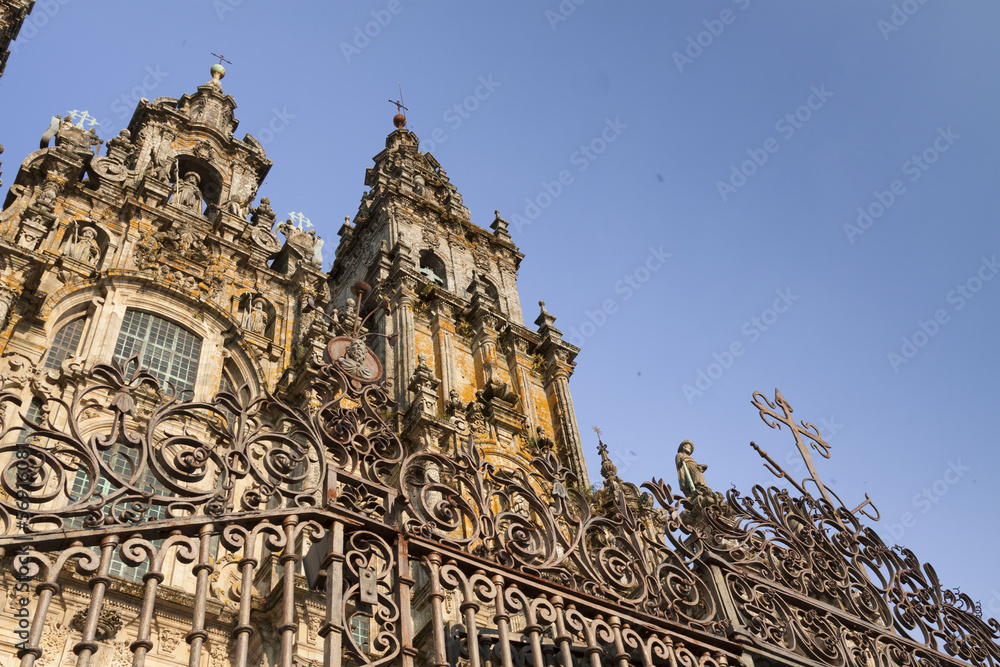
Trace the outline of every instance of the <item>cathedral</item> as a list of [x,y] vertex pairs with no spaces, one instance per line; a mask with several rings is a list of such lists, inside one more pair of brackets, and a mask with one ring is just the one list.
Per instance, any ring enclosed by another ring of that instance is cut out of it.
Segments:
[[753,405],[767,425],[788,430],[811,475],[799,483],[761,448],[754,448],[785,485],[716,492],[690,441],[679,443],[675,468],[640,486],[622,480],[598,432],[601,480],[591,485],[569,387],[579,349],[565,341],[546,305],[521,306],[516,281],[522,257],[498,211],[488,230],[473,224],[457,188],[399,114],[363,179],[366,192],[331,244],[294,217],[279,221],[261,185],[272,164],[254,136],[237,137],[236,101],[224,92],[222,64],[193,93],[140,101],[126,129],[105,143],[70,117],[55,117],[9,183],[0,225],[0,665],[200,666],[601,667],[760,667],[776,665],[875,667],[1000,666],[1000,625],[965,594],[941,587],[932,567],[904,548],[888,546],[869,525],[878,513],[868,498],[853,508],[824,485],[809,453],[831,454],[818,428],[795,418],[785,396],[754,394]]

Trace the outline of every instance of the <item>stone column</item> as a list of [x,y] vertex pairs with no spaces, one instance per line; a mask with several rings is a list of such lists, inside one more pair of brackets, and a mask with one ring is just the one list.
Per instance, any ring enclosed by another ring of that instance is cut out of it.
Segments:
[[508,366],[511,372],[511,379],[515,386],[513,388],[519,396],[522,411],[531,427],[530,432],[534,434],[534,429],[539,425],[532,395],[531,368],[529,358],[527,354],[528,341],[520,337],[509,327],[502,337],[502,342]]
[[555,398],[556,427],[561,436],[567,458],[566,465],[577,472],[580,477],[580,485],[589,488],[590,484],[583,451],[581,438],[575,418],[575,412],[568,384],[569,373],[564,368],[556,368],[550,377],[549,387]]
[[396,397],[401,412],[405,411],[409,403],[407,384],[408,379],[412,376],[415,369],[415,326],[413,308],[413,297],[401,289],[396,295],[393,310],[393,329],[400,335],[395,347],[395,375],[393,379]]
[[440,371],[442,401],[447,401],[452,390],[457,388],[454,345],[452,331],[446,327],[445,316],[443,312],[444,306],[439,304],[435,309],[434,316],[432,320],[432,334],[437,353],[437,367]]
[[530,374],[530,369],[518,363],[517,372],[518,392],[521,398],[521,402],[524,413],[528,421],[532,428],[532,433],[540,425],[535,408],[532,393],[532,386]]

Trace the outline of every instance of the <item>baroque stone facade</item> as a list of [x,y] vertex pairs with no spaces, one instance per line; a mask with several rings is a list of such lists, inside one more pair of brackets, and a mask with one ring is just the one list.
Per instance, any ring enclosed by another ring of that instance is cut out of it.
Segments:
[[2,76],[10,54],[9,50],[10,42],[16,39],[23,22],[34,6],[35,0],[1,0],[0,5],[0,76]]
[[867,524],[877,513],[869,498],[850,510],[822,482],[808,452],[831,453],[818,429],[795,419],[783,395],[753,397],[764,423],[790,431],[811,475],[800,483],[755,444],[768,466],[794,490],[757,486],[747,495],[714,492],[690,442],[680,442],[676,458],[677,491],[660,478],[638,487],[621,479],[598,433],[602,485],[590,487],[568,384],[578,349],[564,342],[543,302],[533,330],[525,326],[515,280],[522,257],[498,212],[488,231],[473,224],[457,190],[400,117],[365,177],[368,190],[353,220],[344,221],[331,272],[322,274],[323,240],[291,219],[279,224],[267,197],[256,197],[271,164],[253,136],[236,139],[235,101],[222,90],[223,67],[214,65],[211,79],[192,94],[140,103],[126,131],[107,142],[58,116],[20,168],[0,214],[0,656],[3,665],[225,665],[574,666],[759,667],[774,664],[851,667],[1000,666],[1000,623],[983,617],[969,596],[941,587],[932,568],[906,549],[888,547]]

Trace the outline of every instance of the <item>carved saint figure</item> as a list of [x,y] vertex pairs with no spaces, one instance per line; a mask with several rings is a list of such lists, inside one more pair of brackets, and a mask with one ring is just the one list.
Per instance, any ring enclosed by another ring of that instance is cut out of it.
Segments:
[[267,322],[267,315],[264,309],[264,299],[255,299],[249,306],[242,319],[241,326],[246,330],[258,334],[263,335],[265,331]]
[[369,379],[372,377],[372,371],[364,365],[367,357],[367,348],[361,339],[354,338],[350,343],[344,355],[339,358],[336,362],[349,374],[358,377]]
[[698,464],[692,456],[694,447],[690,441],[686,440],[679,445],[675,460],[678,473],[679,486],[686,497],[691,498],[703,495],[712,495],[703,473],[707,469],[707,465]]
[[100,247],[97,240],[97,233],[93,228],[87,227],[80,230],[74,229],[73,235],[68,237],[61,250],[62,254],[70,259],[95,267],[100,257]]
[[[352,298],[348,298],[346,301],[346,306],[341,323],[344,332],[348,335],[354,335],[355,333],[354,328],[358,320],[356,312],[356,301]],[[360,331],[356,333],[364,333],[364,331]]]
[[199,188],[200,176],[194,172],[188,172],[184,177],[182,181],[177,184],[177,190],[175,198],[176,204],[181,207],[191,209],[200,215],[202,212],[202,194]]
[[231,214],[236,216],[242,219],[246,218],[248,211],[247,203],[242,201],[237,197],[232,197],[227,204],[227,211]]

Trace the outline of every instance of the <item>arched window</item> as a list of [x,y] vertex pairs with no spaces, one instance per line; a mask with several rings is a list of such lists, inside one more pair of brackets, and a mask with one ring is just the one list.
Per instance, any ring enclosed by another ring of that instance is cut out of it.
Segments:
[[43,366],[44,370],[54,370],[59,369],[64,361],[76,354],[80,343],[85,321],[85,317],[79,317],[63,325],[56,334],[48,350]]
[[481,278],[482,281],[485,287],[487,295],[491,300],[498,304],[500,300],[498,290],[496,286],[487,278]]
[[135,354],[139,356],[140,366],[147,369],[165,386],[171,384],[176,392],[193,390],[197,373],[202,340],[179,325],[149,313],[131,309],[126,312],[115,349],[115,358],[122,364]]
[[447,288],[447,281],[445,263],[435,253],[429,250],[423,250],[420,254],[420,271],[422,275],[430,281],[444,288]]
[[[478,278],[480,285],[480,289],[483,289],[485,292],[484,296],[491,301],[499,306],[499,293],[497,287],[487,278],[480,276]],[[475,278],[469,285],[466,290],[467,297],[471,297],[476,286],[476,281]]]

